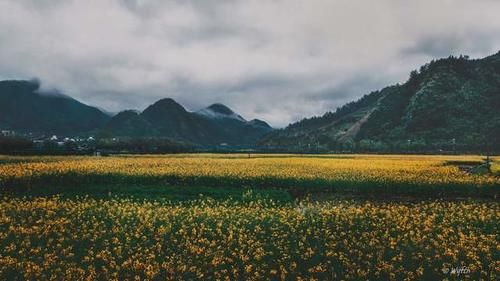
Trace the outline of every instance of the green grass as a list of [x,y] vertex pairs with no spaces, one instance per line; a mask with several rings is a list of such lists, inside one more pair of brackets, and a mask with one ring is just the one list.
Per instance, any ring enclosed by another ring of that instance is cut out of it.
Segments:
[[166,185],[150,185],[132,184],[126,185],[111,184],[109,185],[84,185],[62,186],[48,186],[36,188],[18,188],[14,190],[3,191],[2,193],[6,195],[20,197],[48,197],[57,195],[63,198],[72,198],[88,196],[93,198],[102,199],[114,198],[118,197],[123,198],[133,198],[137,200],[171,201],[173,202],[186,201],[207,198],[218,200],[253,201],[260,199],[270,200],[283,203],[294,201],[292,197],[287,191],[273,188],[265,189],[255,189],[235,187],[184,186]]
[[193,194],[198,194],[197,189],[204,187],[206,189],[217,190],[217,194],[243,191],[249,188],[258,190],[263,193],[267,189],[276,190],[280,189],[290,194],[295,198],[301,198],[310,194],[335,193],[373,195],[382,197],[401,196],[409,196],[431,198],[460,197],[472,197],[493,198],[497,197],[500,190],[498,186],[492,185],[481,186],[474,184],[453,184],[447,183],[437,184],[415,183],[395,183],[373,180],[331,180],[319,178],[315,179],[282,178],[266,177],[243,179],[235,177],[189,176],[161,175],[156,176],[88,173],[66,173],[55,176],[49,174],[28,178],[22,178],[9,181],[0,182],[0,190],[6,191],[25,190],[32,192],[41,192],[45,189],[59,189],[61,193],[71,193],[77,190],[98,190],[98,192],[112,192],[139,195],[144,192],[158,192],[162,193],[161,189],[176,187],[173,189],[189,193],[189,189],[194,189]]

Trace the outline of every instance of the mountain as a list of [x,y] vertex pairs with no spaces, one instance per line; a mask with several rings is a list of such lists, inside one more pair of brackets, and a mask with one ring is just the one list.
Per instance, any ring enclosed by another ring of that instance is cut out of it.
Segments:
[[22,132],[66,134],[73,133],[83,133],[93,130],[102,126],[110,117],[96,108],[84,104],[76,100],[56,92],[41,92],[39,81],[11,81],[0,81],[0,128]]
[[0,81],[0,130],[12,130],[22,133],[49,134],[67,134],[96,133],[101,137],[129,137],[133,138],[148,137],[168,138],[177,141],[203,145],[218,145],[224,143],[231,146],[252,145],[264,135],[273,130],[265,121],[256,120],[248,121],[223,104],[214,104],[196,112],[190,112],[171,98],[162,99],[149,106],[142,112],[129,110],[123,111],[111,117],[95,107],[89,106],[56,91],[41,91],[39,81],[13,81]]
[[433,61],[412,72],[408,81],[403,84],[397,84],[369,94],[354,102],[349,103],[320,117],[309,118],[290,125],[284,129],[275,131],[261,140],[260,144],[265,147],[275,147],[301,149],[313,147],[327,149],[401,150],[406,149],[414,150],[445,149],[500,149],[500,52],[487,58],[471,60],[467,56],[453,57]]
[[127,110],[119,113],[109,120],[100,131],[104,133],[100,137],[126,136],[133,137],[137,137],[147,135],[156,135],[157,131],[156,130],[151,123],[144,118],[141,114],[136,111],[131,110]]
[[233,119],[238,120],[242,122],[246,121],[239,115],[233,112],[231,109],[224,105],[219,103],[215,103],[217,104],[213,104],[206,108],[200,110],[196,112],[198,114],[209,118],[216,119]]
[[254,119],[250,121],[249,120],[248,124],[253,127],[260,127],[268,130],[272,130],[272,127],[266,122],[262,120],[258,119]]
[[103,128],[99,133],[103,136],[144,137],[165,137],[176,140],[186,142],[202,145],[218,145],[224,143],[232,146],[249,145],[253,145],[263,136],[273,130],[268,124],[263,121],[257,120],[247,121],[239,115],[226,106],[221,104],[213,104],[208,107],[195,112],[190,112],[171,98],[166,98],[160,100],[149,106],[141,113],[129,111],[122,112],[113,117]]

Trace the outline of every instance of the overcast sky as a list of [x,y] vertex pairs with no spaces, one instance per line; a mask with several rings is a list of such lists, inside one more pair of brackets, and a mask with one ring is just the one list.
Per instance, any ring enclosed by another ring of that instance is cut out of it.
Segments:
[[384,0],[370,1],[362,0],[242,1],[182,0],[0,0],[0,79],[40,78],[45,89],[55,88],[88,104],[115,112],[125,109],[142,109],[160,98],[172,97],[192,111],[216,102],[224,103],[248,119],[261,118],[278,127],[305,117],[322,114],[374,90],[406,80],[410,71],[435,58],[466,54],[474,58],[496,53],[500,48],[500,0],[420,0],[416,1]]

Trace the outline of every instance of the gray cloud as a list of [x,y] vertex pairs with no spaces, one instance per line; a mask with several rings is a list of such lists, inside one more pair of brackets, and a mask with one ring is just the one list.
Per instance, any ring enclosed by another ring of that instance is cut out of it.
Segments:
[[402,50],[402,55],[423,55],[431,57],[446,57],[450,55],[467,55],[460,52],[467,50],[473,53],[488,53],[498,39],[493,34],[485,33],[479,31],[470,33],[458,32],[453,32],[446,34],[431,34],[417,39],[413,46]]
[[105,0],[73,1],[51,0],[0,0],[0,78],[39,78],[46,89],[55,88],[86,103],[97,105],[111,111],[126,109],[142,109],[159,98],[172,97],[193,111],[215,102],[223,102],[247,118],[263,118],[278,127],[307,116],[322,114],[381,87],[406,80],[410,71],[435,58],[461,54],[479,57],[497,52],[500,47],[500,2],[488,0],[401,1],[397,0],[364,1],[318,0],[305,1],[209,0]]

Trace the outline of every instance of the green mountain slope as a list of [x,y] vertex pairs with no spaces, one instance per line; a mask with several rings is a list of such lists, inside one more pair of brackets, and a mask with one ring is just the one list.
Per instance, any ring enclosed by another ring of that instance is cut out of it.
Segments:
[[218,145],[223,143],[232,146],[253,145],[263,136],[273,130],[268,124],[260,120],[247,121],[227,107],[221,104],[215,104],[208,107],[197,112],[190,112],[172,99],[167,98],[158,101],[148,107],[141,113],[129,111],[122,112],[112,118],[100,131],[100,135],[105,136],[140,137],[165,137],[173,140],[203,145]]
[[51,93],[39,93],[40,84],[36,81],[0,81],[0,128],[5,129],[23,132],[44,133],[60,133],[69,134],[87,132],[101,127],[110,117],[96,108],[88,106],[73,99],[55,92]]
[[431,150],[444,149],[471,150],[500,149],[499,139],[500,117],[500,53],[482,59],[470,60],[466,57],[451,57],[434,61],[421,67],[419,71],[412,72],[408,81],[404,84],[391,86],[369,94],[360,99],[323,116],[305,119],[273,133],[261,140],[262,146],[298,149],[311,148],[328,149],[403,150]]
[[124,136],[131,137],[138,137],[147,135],[152,136],[159,134],[150,122],[148,121],[137,112],[132,110],[127,110],[119,113],[109,120],[101,130],[100,137],[120,137]]

